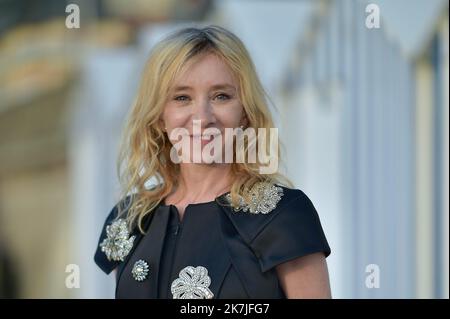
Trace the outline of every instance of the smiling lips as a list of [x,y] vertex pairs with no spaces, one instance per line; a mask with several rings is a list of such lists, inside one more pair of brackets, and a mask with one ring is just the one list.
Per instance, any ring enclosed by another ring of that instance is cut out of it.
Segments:
[[206,135],[190,135],[190,138],[199,139],[199,138],[203,141],[208,141],[212,140],[216,137],[220,135],[221,134],[208,134]]

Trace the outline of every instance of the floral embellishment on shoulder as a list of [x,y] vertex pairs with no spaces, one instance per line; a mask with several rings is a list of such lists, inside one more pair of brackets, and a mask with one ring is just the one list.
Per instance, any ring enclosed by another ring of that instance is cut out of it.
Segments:
[[171,285],[171,291],[174,299],[212,299],[214,295],[209,288],[211,281],[206,268],[202,266],[195,267],[191,266],[187,266],[181,270],[179,274],[179,278],[174,280]]
[[106,227],[107,236],[100,245],[101,251],[105,253],[109,261],[123,261],[132,249],[135,236],[131,236],[128,230],[126,221],[123,219],[118,219]]
[[[234,209],[235,213],[239,211],[248,212],[252,214],[267,214],[274,210],[284,194],[282,188],[271,183],[266,182],[262,182],[255,185],[252,189],[250,193],[250,202],[247,203],[241,195],[238,202],[240,202],[238,207]],[[227,193],[226,198],[230,204],[231,202],[231,195]]]

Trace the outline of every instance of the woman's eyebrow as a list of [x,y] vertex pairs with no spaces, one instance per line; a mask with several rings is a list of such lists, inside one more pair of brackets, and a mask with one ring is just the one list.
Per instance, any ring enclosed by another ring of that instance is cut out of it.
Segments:
[[192,88],[188,86],[178,86],[173,89],[174,92],[181,91],[192,90]]
[[[224,90],[228,89],[231,90],[236,91],[236,87],[235,86],[230,84],[225,83],[223,84],[216,84],[210,87],[210,90]],[[174,87],[173,92],[194,90],[193,89],[193,88],[189,86],[185,86],[181,85],[182,86],[178,86]]]
[[234,86],[230,84],[216,84],[211,87],[211,90],[225,90],[227,89],[236,90],[235,86]]

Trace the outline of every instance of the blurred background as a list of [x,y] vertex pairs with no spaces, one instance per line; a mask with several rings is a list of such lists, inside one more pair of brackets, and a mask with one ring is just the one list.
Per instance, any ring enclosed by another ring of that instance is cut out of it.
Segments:
[[[332,250],[328,259],[333,298],[449,298],[449,69],[448,0],[301,0],[297,1],[127,0],[72,0],[0,0],[0,298],[114,298],[114,278],[103,274],[92,261],[99,234],[105,218],[118,199],[119,190],[115,170],[118,141],[126,114],[132,103],[149,50],[164,34],[187,25],[218,24],[236,33],[248,47],[263,83],[274,104],[274,116],[284,144],[284,173],[310,197],[318,211]],[[79,28],[70,28],[78,23],[69,4],[76,4],[79,11]],[[79,281],[70,281],[78,274]]]

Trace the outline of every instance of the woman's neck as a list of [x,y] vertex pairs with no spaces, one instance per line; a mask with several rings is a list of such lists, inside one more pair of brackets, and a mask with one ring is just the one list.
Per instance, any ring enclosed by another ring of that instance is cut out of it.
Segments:
[[213,201],[213,200],[220,195],[228,191],[231,186],[231,164],[180,164],[180,183],[176,190],[170,195],[171,201],[179,202],[179,201],[192,203]]

